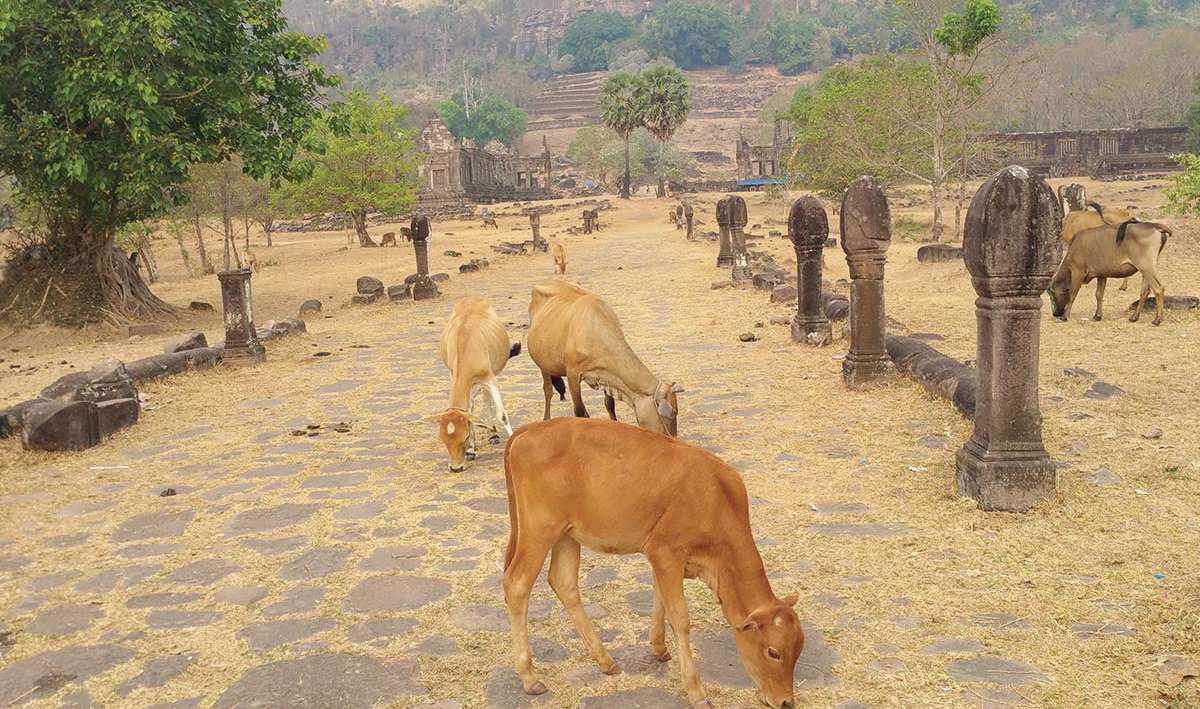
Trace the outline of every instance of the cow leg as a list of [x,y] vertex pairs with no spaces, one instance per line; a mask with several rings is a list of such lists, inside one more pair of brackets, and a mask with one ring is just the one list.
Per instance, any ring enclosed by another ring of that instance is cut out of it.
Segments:
[[606,393],[605,396],[605,407],[611,420],[615,421],[619,420],[617,418],[615,406],[615,399],[611,395]]
[[655,574],[655,587],[661,596],[667,618],[669,619],[676,639],[676,648],[681,667],[681,674],[689,701],[694,709],[711,709],[696,669],[690,642],[690,622],[683,590],[683,562],[670,551],[657,552],[651,551],[648,555]]
[[543,379],[544,407],[544,416],[543,420],[550,420],[551,401],[553,392],[553,388],[550,375],[543,371],[542,375]]
[[576,372],[567,372],[567,383],[574,406],[574,412],[576,417],[588,418],[589,416],[583,401],[581,387],[581,376]]
[[1097,277],[1096,298],[1096,310],[1093,317],[1093,320],[1098,321],[1102,320],[1102,305],[1107,279],[1104,277]]
[[1123,292],[1128,290],[1129,282],[1130,278],[1128,277],[1123,279],[1119,290]]
[[[491,399],[494,419],[498,429],[504,430],[507,437],[511,437],[513,433],[502,399],[501,394],[497,385],[493,379],[485,385]],[[495,435],[495,442],[499,444],[499,436]]]
[[1163,285],[1157,275],[1156,270],[1150,270],[1149,275],[1150,283],[1156,299],[1156,314],[1155,318],[1152,322],[1153,325],[1159,325],[1163,322],[1165,306],[1165,290]]
[[[468,424],[468,443],[464,456],[466,460],[471,461],[475,460],[477,456],[476,439],[476,425],[472,422]],[[473,386],[469,394],[468,409],[468,418],[472,417],[475,409],[475,400],[477,393],[477,389]]]
[[1070,317],[1070,313],[1074,302],[1083,284],[1083,276],[1072,274],[1070,290],[1068,297],[1067,304],[1062,316],[1064,321],[1069,321]]
[[1142,313],[1151,288],[1148,274],[1144,270],[1142,273],[1142,286],[1139,298],[1133,314],[1129,318],[1129,322],[1137,322]]
[[619,667],[604,647],[584,609],[579,591],[578,582],[580,555],[580,543],[565,534],[554,546],[551,552],[549,575],[549,583],[571,618],[590,655],[597,663],[603,673],[613,675],[621,673]]
[[530,592],[552,543],[548,538],[548,534],[542,530],[521,528],[518,541],[512,558],[505,569],[502,583],[509,619],[515,668],[521,680],[524,692],[533,695],[545,693],[548,689],[535,675],[533,669],[533,656],[530,648],[527,623]]
[[671,656],[667,648],[665,638],[665,609],[662,597],[656,580],[653,589],[653,602],[650,631],[650,642],[652,655],[660,662],[668,662]]

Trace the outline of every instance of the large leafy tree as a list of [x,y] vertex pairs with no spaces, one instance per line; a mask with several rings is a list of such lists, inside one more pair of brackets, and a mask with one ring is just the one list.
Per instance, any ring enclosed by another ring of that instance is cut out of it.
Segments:
[[492,94],[485,96],[477,103],[467,108],[460,93],[453,98],[439,102],[436,107],[439,115],[453,134],[460,138],[470,138],[482,146],[494,139],[511,147],[524,133],[528,115],[510,101],[502,97]]
[[559,57],[569,55],[573,57],[572,71],[583,72],[604,70],[608,68],[608,51],[609,47],[633,35],[634,25],[632,20],[616,12],[600,11],[583,13],[568,25],[558,49]]
[[680,0],[672,0],[657,11],[648,24],[642,40],[649,51],[661,56],[666,56],[683,68],[729,64],[734,34],[733,22],[727,10],[714,3],[694,4]]
[[[660,65],[646,70],[638,76],[636,95],[643,126],[661,143],[666,143],[686,120],[690,107],[690,92],[687,80],[678,68]],[[658,192],[660,197],[664,195],[663,182],[668,176],[660,172]]]
[[1198,77],[1195,84],[1195,99],[1188,109],[1185,119],[1185,124],[1188,128],[1187,147],[1192,153],[1200,153],[1200,77]]
[[625,199],[629,199],[632,179],[630,169],[630,137],[634,130],[643,125],[644,121],[642,110],[643,105],[639,98],[640,83],[637,77],[631,74],[619,72],[609,76],[602,86],[597,105],[602,123],[617,134],[625,142],[624,177],[621,183],[620,196]]
[[1183,171],[1176,175],[1167,190],[1168,204],[1169,211],[1183,216],[1200,217],[1200,155],[1192,154],[1180,154],[1172,157],[1183,167]]
[[819,31],[819,25],[811,17],[796,15],[775,22],[769,29],[769,37],[771,57],[781,72],[786,75],[795,75],[810,69],[813,59],[813,46]]
[[258,177],[287,173],[297,146],[320,113],[323,91],[336,82],[312,60],[324,46],[320,39],[289,31],[278,0],[74,0],[19,0],[0,3],[0,172],[12,175],[20,199],[44,215],[44,243],[10,257],[0,289],[0,298],[11,315],[53,289],[63,296],[42,311],[55,320],[78,323],[106,316],[115,321],[167,313],[173,309],[155,296],[113,244],[116,232],[126,224],[165,213],[182,191],[170,189],[186,180],[190,165],[242,155],[247,172]]
[[372,247],[377,245],[371,238],[365,225],[370,212],[402,213],[414,204],[416,191],[416,158],[413,137],[402,128],[407,110],[386,97],[373,98],[362,92],[351,92],[346,99],[346,130],[336,132],[328,121],[318,125],[309,141],[313,149],[302,156],[301,161],[308,169],[308,179],[288,183],[281,189],[284,198],[293,211],[312,212],[342,212],[351,217],[360,246]]

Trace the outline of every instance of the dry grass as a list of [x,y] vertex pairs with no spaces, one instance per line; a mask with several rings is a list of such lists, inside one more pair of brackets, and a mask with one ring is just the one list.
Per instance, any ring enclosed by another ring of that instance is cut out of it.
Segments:
[[[970,423],[908,381],[871,393],[847,392],[838,378],[844,341],[822,350],[792,345],[785,326],[765,326],[760,342],[743,345],[736,336],[789,309],[754,291],[712,290],[716,244],[689,244],[665,222],[666,203],[642,199],[602,215],[612,226],[595,237],[565,236],[572,278],[603,294],[620,314],[630,340],[655,372],[682,383],[680,437],[713,448],[742,471],[752,498],[755,533],[777,543],[761,550],[778,592],[801,591],[801,613],[839,653],[837,687],[804,693],[805,706],[830,707],[851,698],[874,707],[961,706],[975,697],[944,672],[949,656],[920,653],[937,636],[978,639],[987,652],[1038,665],[1050,682],[1017,688],[1036,706],[1121,708],[1195,704],[1195,682],[1172,691],[1160,683],[1154,663],[1165,654],[1200,655],[1200,574],[1196,561],[1200,459],[1200,391],[1194,385],[1198,313],[1170,312],[1162,328],[1118,317],[1132,295],[1109,290],[1108,320],[1059,323],[1043,316],[1041,386],[1046,446],[1061,463],[1058,496],[1027,515],[983,514],[953,493],[954,451],[970,434]],[[56,456],[22,452],[9,441],[0,446],[0,528],[9,550],[35,561],[0,583],[0,616],[18,631],[35,612],[22,605],[42,595],[49,605],[80,600],[67,585],[39,594],[24,588],[29,578],[73,568],[87,575],[118,563],[109,532],[132,514],[169,507],[194,509],[198,515],[165,562],[135,593],[163,590],[166,570],[212,554],[242,567],[219,585],[267,585],[271,603],[283,592],[275,572],[289,556],[263,557],[222,534],[227,521],[241,509],[311,499],[301,483],[329,462],[374,460],[358,442],[377,438],[394,450],[357,490],[386,503],[386,513],[369,523],[337,522],[332,510],[361,500],[328,500],[305,524],[277,535],[304,534],[310,547],[344,543],[354,552],[351,564],[317,583],[328,590],[319,610],[339,627],[314,639],[320,646],[392,659],[412,656],[411,646],[434,633],[454,637],[463,649],[457,657],[421,659],[419,676],[428,697],[400,699],[402,707],[445,697],[482,707],[481,688],[492,669],[507,665],[508,634],[458,631],[445,618],[456,605],[501,603],[493,578],[508,522],[458,502],[498,494],[502,473],[499,452],[489,448],[462,476],[447,476],[435,438],[416,418],[444,407],[446,383],[434,339],[455,298],[473,291],[489,296],[505,319],[523,325],[529,286],[553,274],[550,256],[501,257],[488,254],[489,243],[516,238],[525,218],[501,215],[499,233],[456,221],[435,225],[434,269],[449,270],[460,261],[440,256],[445,249],[492,258],[491,270],[452,278],[440,302],[349,308],[355,276],[369,274],[397,283],[412,267],[411,249],[343,250],[343,234],[283,235],[269,256],[280,263],[253,278],[258,319],[291,316],[302,299],[320,297],[330,317],[309,322],[311,335],[274,345],[264,366],[187,375],[147,387],[151,405],[140,424],[91,452]],[[201,659],[166,687],[117,698],[113,688],[139,671],[127,664],[88,683],[92,698],[106,705],[137,705],[204,695],[206,705],[249,666],[302,652],[307,642],[256,656],[235,633],[258,612],[212,603],[210,594],[196,606],[226,612],[212,627],[132,637],[123,642],[143,656],[196,649]],[[449,578],[452,597],[415,613],[421,626],[379,649],[352,645],[343,631],[358,618],[342,609],[344,593],[363,576],[356,564],[378,547],[397,542],[429,547],[418,573]],[[947,354],[974,357],[974,296],[962,264],[917,265],[915,242],[893,244],[887,276],[888,315],[915,331],[938,332]],[[678,691],[676,665],[664,681],[631,675],[600,679],[563,614],[557,610],[533,630],[568,647],[569,661],[541,667],[556,706],[573,706],[585,695],[652,684]],[[617,581],[583,594],[609,611],[598,625],[617,634],[610,648],[644,642],[647,619],[630,611],[624,593],[645,589],[643,560],[585,556],[585,565],[616,568]],[[16,361],[36,363],[67,358],[83,366],[105,355],[133,357],[157,351],[159,337],[129,343],[91,333],[21,335]],[[1200,293],[1200,250],[1195,222],[1181,224],[1163,260],[1168,294]],[[520,423],[540,415],[540,381],[524,356],[500,378],[511,416]],[[143,611],[127,610],[120,590],[94,597],[107,614],[102,622],[68,639],[72,645],[142,630]],[[482,550],[476,570],[438,572],[456,547],[419,525],[430,514],[458,520],[463,546]],[[200,297],[219,304],[215,279],[186,280],[166,246],[159,254],[169,278],[157,291],[173,303]],[[247,493],[209,502],[199,496],[268,461],[303,464],[296,476],[258,480]],[[885,539],[816,534],[809,526],[822,520],[903,524],[909,533]],[[1147,183],[1088,184],[1094,198],[1155,210],[1162,198]],[[353,434],[321,434],[310,451],[288,451],[290,429],[307,422],[351,421]],[[696,634],[724,633],[720,613],[707,589],[688,589]],[[1062,374],[1077,365],[1128,392],[1105,402],[1080,398],[1087,382]],[[46,367],[0,382],[0,392],[18,398],[48,384],[60,371]],[[1074,638],[1072,624],[1110,622],[1137,628],[1133,637]],[[11,654],[16,660],[69,641],[20,634]],[[751,222],[778,229],[786,214],[750,194]],[[809,505],[834,501],[864,503],[870,510],[858,515],[820,515]],[[979,628],[970,618],[988,612],[1006,612],[1024,621],[1002,629]],[[751,692],[710,687],[717,706],[752,705]],[[547,237],[579,221],[574,210],[542,219]],[[60,550],[46,539],[75,532],[92,534],[85,545]],[[1098,488],[1084,479],[1101,466],[1114,470],[1122,483]],[[84,499],[113,505],[75,518],[59,510]],[[789,259],[790,244],[776,238],[751,245]],[[846,278],[845,260],[827,253],[828,278]],[[363,384],[345,393],[319,391],[324,384],[353,379]],[[901,659],[903,667],[890,675],[870,666],[882,657]],[[219,336],[217,317],[179,322]],[[835,611],[813,600],[826,593],[846,602]],[[713,195],[697,211],[711,228]],[[946,436],[946,448],[925,447],[925,436]],[[379,528],[404,528],[401,538],[377,537]],[[922,204],[898,212],[927,220]],[[1140,437],[1153,426],[1165,431],[1160,441]],[[180,490],[174,499],[156,496],[168,484]],[[314,360],[317,347],[335,355]]]

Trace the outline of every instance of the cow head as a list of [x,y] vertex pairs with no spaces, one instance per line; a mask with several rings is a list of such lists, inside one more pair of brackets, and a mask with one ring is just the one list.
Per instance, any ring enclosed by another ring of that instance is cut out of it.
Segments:
[[794,693],[794,669],[804,645],[804,634],[794,607],[798,597],[794,594],[755,609],[740,626],[733,629],[738,652],[747,671],[757,688],[760,701],[774,709],[790,709],[795,706]]
[[639,397],[634,403],[635,413],[639,426],[675,437],[677,436],[677,421],[678,411],[677,394],[685,391],[675,383],[659,383],[656,387],[652,397]]
[[1052,316],[1062,321],[1066,320],[1066,311],[1069,305],[1070,293],[1070,274],[1064,263],[1056,273],[1046,291],[1049,297]]
[[471,426],[476,425],[491,428],[484,423],[460,409],[451,408],[439,415],[428,419],[438,424],[438,434],[439,438],[447,450],[449,459],[449,469],[453,472],[462,472],[465,468],[465,461],[474,458],[474,452],[469,450]]

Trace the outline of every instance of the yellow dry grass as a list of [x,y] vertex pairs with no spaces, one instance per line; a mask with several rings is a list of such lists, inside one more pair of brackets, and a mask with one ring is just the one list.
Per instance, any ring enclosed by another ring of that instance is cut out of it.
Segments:
[[[844,340],[821,350],[794,345],[785,326],[754,327],[790,310],[753,290],[710,290],[710,282],[728,276],[715,268],[715,242],[688,243],[665,221],[666,201],[636,200],[601,214],[608,227],[596,236],[566,235],[579,209],[543,217],[543,232],[566,242],[571,277],[605,296],[619,314],[631,343],[655,373],[682,383],[680,437],[714,447],[743,473],[752,499],[754,533],[776,543],[760,548],[779,594],[800,591],[799,611],[839,654],[836,687],[801,693],[804,706],[831,707],[851,698],[873,707],[968,706],[980,688],[955,684],[944,669],[951,656],[921,653],[937,636],[977,639],[989,653],[1035,664],[1049,681],[1017,688],[1034,706],[1147,707],[1196,703],[1194,680],[1172,690],[1159,681],[1155,663],[1165,655],[1200,656],[1200,576],[1196,550],[1200,464],[1200,389],[1195,387],[1198,313],[1172,311],[1159,329],[1120,317],[1132,294],[1109,289],[1108,319],[1060,324],[1043,315],[1040,383],[1047,449],[1062,463],[1057,497],[1025,515],[984,514],[954,493],[954,451],[970,434],[970,424],[910,381],[867,393],[848,392],[839,381]],[[253,277],[258,320],[292,316],[304,298],[322,298],[328,316],[309,321],[310,335],[271,344],[267,363],[251,369],[203,371],[152,384],[142,422],[94,450],[65,456],[22,452],[12,441],[0,443],[0,529],[5,553],[31,557],[29,566],[0,578],[0,617],[18,632],[36,612],[27,603],[94,602],[106,613],[101,622],[65,639],[20,634],[3,663],[53,648],[119,638],[142,657],[196,650],[200,659],[165,687],[117,697],[114,687],[141,671],[130,662],[86,683],[93,699],[108,706],[137,706],[201,696],[205,707],[250,666],[303,653],[307,641],[255,655],[236,632],[284,592],[275,572],[290,556],[260,556],[223,534],[230,517],[244,509],[312,499],[302,484],[324,464],[370,460],[356,441],[380,439],[397,451],[353,490],[369,498],[324,501],[318,514],[276,536],[305,535],[307,547],[341,544],[353,550],[350,564],[315,583],[327,590],[318,612],[338,625],[313,639],[325,648],[397,660],[430,635],[452,636],[462,647],[458,656],[421,659],[418,677],[428,694],[397,699],[400,708],[449,697],[479,708],[488,674],[508,664],[508,633],[463,632],[446,619],[455,606],[502,603],[494,580],[508,520],[469,509],[461,501],[501,494],[501,451],[488,446],[463,475],[448,475],[433,432],[415,418],[443,408],[447,380],[436,355],[436,337],[456,297],[475,292],[488,296],[506,321],[523,325],[530,286],[554,273],[550,256],[501,257],[488,253],[492,242],[525,239],[527,220],[502,206],[499,233],[462,221],[436,223],[432,251],[435,272],[486,254],[493,267],[478,274],[453,275],[440,301],[352,308],[347,304],[359,274],[398,283],[412,268],[412,249],[346,249],[344,233],[280,235],[276,249],[255,248],[258,259],[278,262]],[[406,615],[421,621],[417,629],[378,648],[350,644],[344,631],[361,617],[345,611],[341,599],[364,575],[356,565],[377,548],[398,542],[428,547],[418,574],[449,579],[451,597]],[[948,355],[974,358],[974,296],[963,264],[917,265],[916,243],[897,241],[888,255],[887,314],[913,331],[940,333]],[[86,576],[119,563],[110,531],[134,513],[175,508],[196,510],[195,519],[156,573],[132,590],[82,597],[67,584],[44,592],[28,591],[29,579],[72,569]],[[235,563],[241,570],[218,585],[263,585],[271,594],[256,608],[217,604],[209,591],[193,608],[221,610],[225,616],[208,627],[141,635],[144,612],[124,607],[129,594],[165,590],[168,570],[210,555]],[[105,356],[136,357],[157,351],[162,336],[129,342],[99,333],[43,332],[12,337],[6,359],[42,367],[0,381],[5,400],[28,396],[66,370],[59,359],[84,366]],[[540,668],[554,695],[547,706],[576,706],[580,697],[651,684],[679,692],[676,664],[664,680],[629,674],[604,679],[591,665],[564,614],[557,609],[532,629],[567,646],[569,660]],[[584,602],[603,604],[612,647],[644,643],[647,619],[630,611],[624,593],[645,589],[642,559],[588,556],[583,564],[616,568],[616,582],[584,590]],[[1162,264],[1168,294],[1200,293],[1197,223],[1179,222]],[[511,417],[521,423],[541,415],[540,379],[524,355],[500,377]],[[219,305],[216,278],[185,279],[171,247],[158,249],[168,279],[156,290],[174,304],[200,297]],[[429,514],[453,517],[465,547],[481,550],[475,569],[439,572],[456,547],[419,524]],[[1154,183],[1089,183],[1090,196],[1155,212],[1162,198]],[[254,481],[256,488],[215,501],[200,497],[267,462],[303,465],[295,476]],[[810,525],[830,520],[904,525],[909,532],[890,538],[818,535]],[[726,632],[709,591],[694,585],[688,596],[696,635]],[[287,449],[293,427],[349,420],[352,434],[322,433],[307,450]],[[749,194],[752,231],[784,230],[785,209]],[[1087,382],[1062,373],[1079,366],[1127,392],[1105,402],[1081,398]],[[332,511],[365,500],[382,499],[387,511],[371,522],[339,523]],[[1114,623],[1137,628],[1134,636],[1076,639],[1070,629],[1076,623]],[[752,692],[709,686],[716,706],[752,706]],[[859,501],[869,509],[858,515],[821,515],[812,504]],[[973,615],[1008,612],[1023,622],[995,630],[974,625]],[[216,315],[182,319],[176,329],[200,328],[220,340]],[[792,264],[787,240],[769,239],[750,244]],[[1122,478],[1118,485],[1098,488],[1084,478],[1105,466]],[[57,548],[47,539],[77,532],[91,535],[81,547]],[[826,252],[827,278],[848,277],[837,249]],[[60,510],[88,501],[112,506],[68,518]],[[712,230],[715,195],[704,195],[697,212]],[[895,211],[927,220],[927,204],[916,194],[914,206]],[[319,389],[345,379],[362,383],[346,392]],[[845,600],[836,611],[813,600],[825,594]],[[885,657],[901,661],[890,673],[871,666]],[[1091,288],[1085,290],[1076,315],[1090,312]],[[945,436],[945,448],[922,445],[928,436]],[[746,330],[761,334],[759,343],[739,343]],[[541,581],[535,598],[552,598]],[[180,495],[157,497],[170,484]],[[1158,426],[1161,440],[1141,436]]]

